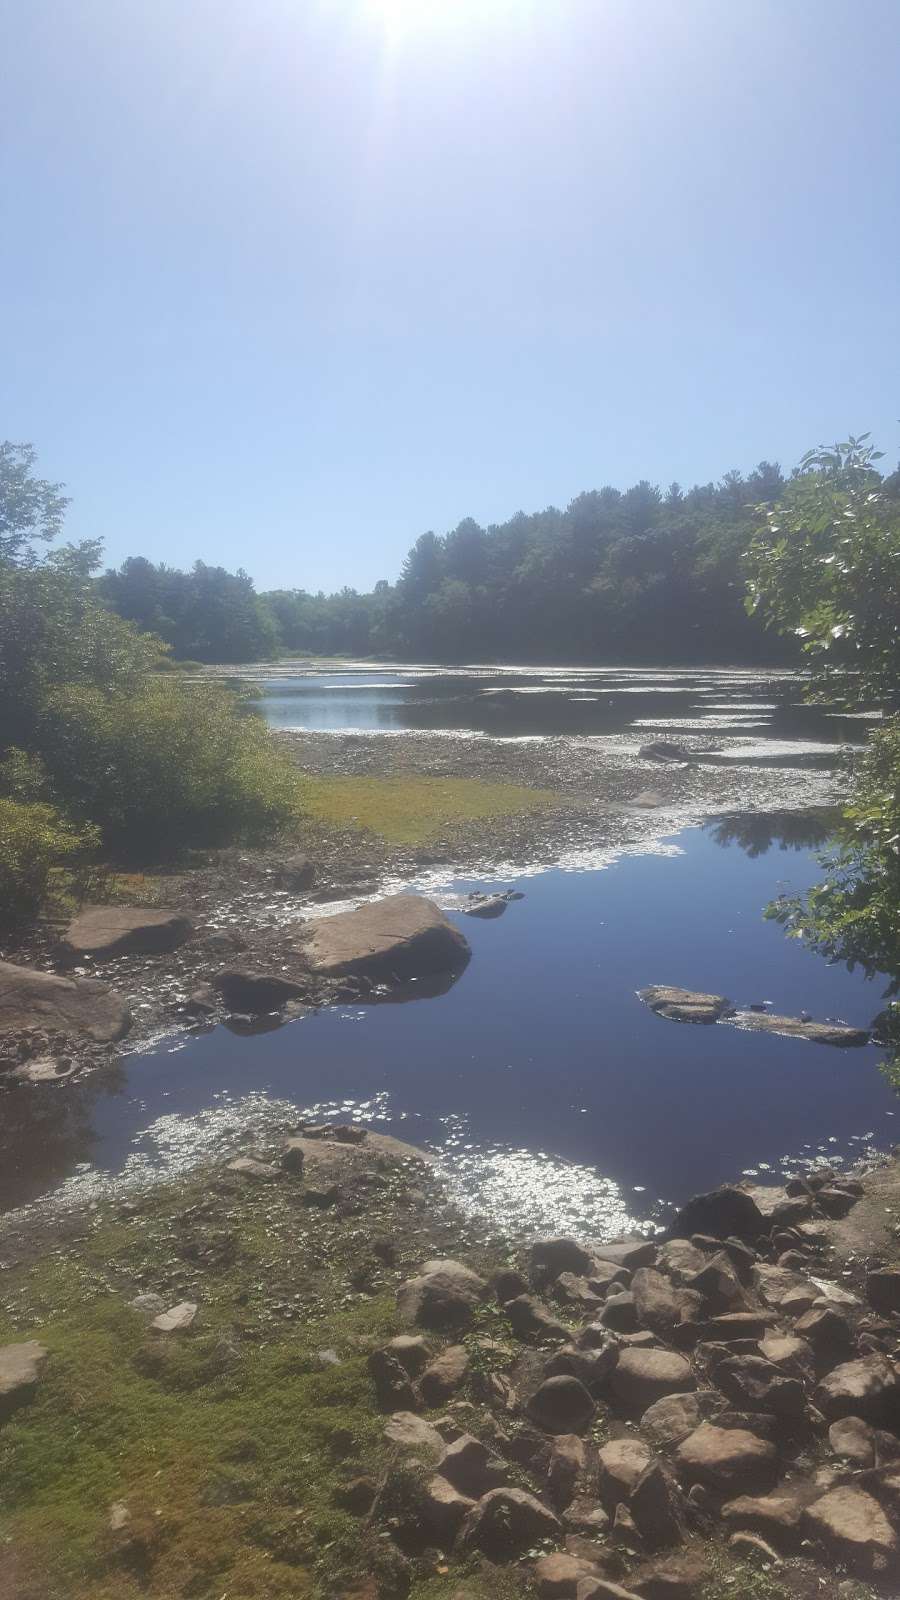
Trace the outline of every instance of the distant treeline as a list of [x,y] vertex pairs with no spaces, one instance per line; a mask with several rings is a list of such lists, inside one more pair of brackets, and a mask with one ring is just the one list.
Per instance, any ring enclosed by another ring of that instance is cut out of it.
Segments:
[[[143,629],[161,635],[179,659],[232,663],[267,659],[281,652],[343,653],[455,662],[471,659],[543,662],[780,662],[793,659],[793,645],[746,614],[741,561],[758,520],[754,507],[780,497],[785,480],[779,465],[763,462],[747,476],[731,471],[717,484],[662,491],[644,479],[625,492],[609,487],[580,495],[563,511],[553,508],[485,528],[468,518],[444,537],[425,532],[410,550],[396,585],[382,580],[367,595],[348,588],[330,595],[295,589],[256,593],[250,576],[198,563],[187,573],[132,557],[99,580],[103,603]],[[897,474],[883,488],[896,496],[900,487]]]

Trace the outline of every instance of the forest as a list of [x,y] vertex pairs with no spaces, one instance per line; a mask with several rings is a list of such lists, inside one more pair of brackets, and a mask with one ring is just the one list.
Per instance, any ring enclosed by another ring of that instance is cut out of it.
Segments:
[[[623,491],[609,486],[577,496],[564,511],[552,508],[484,528],[468,517],[446,535],[424,532],[409,551],[396,584],[380,581],[369,594],[348,587],[332,595],[295,588],[256,593],[251,577],[198,562],[187,573],[134,556],[96,580],[102,605],[169,644],[175,657],[203,662],[246,662],[297,652],[456,662],[466,661],[706,663],[788,663],[798,658],[795,638],[764,627],[757,613],[747,613],[742,563],[760,518],[760,506],[779,501],[788,481],[778,465],[764,461],[746,476],[730,470],[718,483],[662,490],[645,479]],[[881,480],[881,493],[891,500],[900,499],[900,473]]]

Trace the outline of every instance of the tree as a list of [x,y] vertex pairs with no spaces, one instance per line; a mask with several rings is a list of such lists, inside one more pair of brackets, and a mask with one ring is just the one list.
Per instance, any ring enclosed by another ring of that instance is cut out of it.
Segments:
[[891,708],[900,706],[900,506],[884,489],[875,463],[881,456],[862,437],[808,452],[777,503],[759,506],[760,525],[747,552],[748,610],[782,633],[798,637],[810,668],[812,694],[848,705],[875,704]]
[[26,563],[33,560],[32,547],[34,540],[48,542],[59,536],[68,500],[61,492],[63,485],[36,478],[33,469],[37,459],[33,445],[1,441],[0,446],[0,562]]

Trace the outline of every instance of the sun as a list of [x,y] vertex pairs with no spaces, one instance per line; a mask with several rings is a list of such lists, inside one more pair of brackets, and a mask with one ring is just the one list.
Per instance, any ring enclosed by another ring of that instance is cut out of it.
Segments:
[[421,31],[432,31],[437,28],[446,31],[469,30],[492,13],[512,10],[517,0],[363,0],[363,9],[368,16],[381,24],[386,34],[395,38]]

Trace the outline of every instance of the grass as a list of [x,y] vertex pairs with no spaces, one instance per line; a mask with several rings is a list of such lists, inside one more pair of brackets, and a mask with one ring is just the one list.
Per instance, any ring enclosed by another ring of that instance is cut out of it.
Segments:
[[543,810],[562,803],[563,797],[554,791],[464,778],[434,778],[409,775],[395,778],[305,777],[300,785],[300,805],[314,820],[369,831],[392,844],[425,844],[469,824]]

